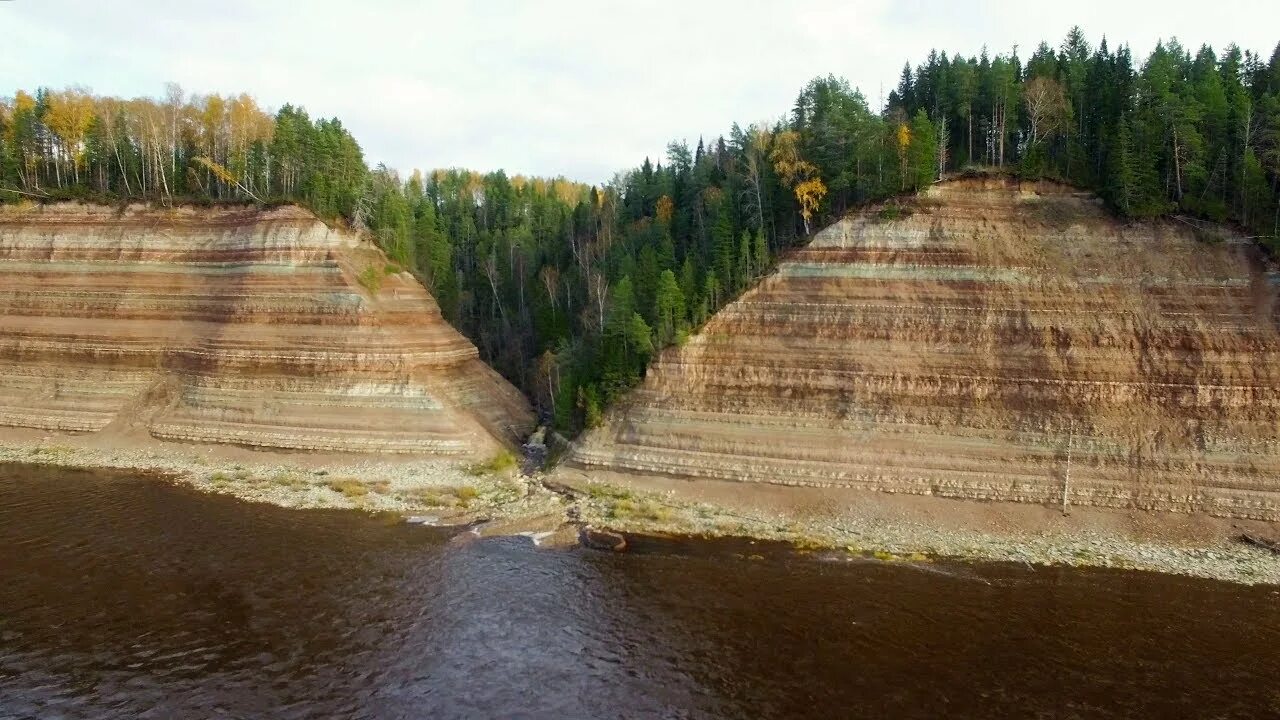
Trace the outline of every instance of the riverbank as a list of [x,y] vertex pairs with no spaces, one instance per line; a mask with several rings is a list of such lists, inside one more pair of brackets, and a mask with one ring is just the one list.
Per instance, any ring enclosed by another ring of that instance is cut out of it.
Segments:
[[1243,531],[1267,537],[1280,536],[1280,527],[1273,524],[1191,515],[1156,514],[1077,507],[1066,516],[1058,509],[1025,504],[989,503],[861,491],[620,475],[562,468],[553,473],[552,484],[576,499],[583,521],[622,532],[661,533],[707,537],[745,537],[786,542],[807,550],[833,550],[890,562],[947,559],[984,562],[1012,562],[1032,565],[1119,568],[1207,578],[1245,584],[1280,585],[1280,556],[1234,540]]
[[518,473],[514,456],[500,455],[473,462],[425,457],[272,452],[220,445],[195,445],[122,437],[110,438],[7,429],[0,440],[0,461],[84,468],[104,468],[154,473],[204,492],[230,495],[242,500],[302,509],[333,508],[414,515],[421,522],[455,524],[498,518],[509,520],[564,514],[560,499],[537,483]]
[[1280,537],[1280,526],[1212,517],[1073,508],[1068,516],[1053,508],[1013,503],[988,503],[855,491],[620,475],[558,468],[547,475],[519,473],[511,457],[500,456],[473,463],[437,459],[264,452],[228,446],[206,446],[8,430],[0,443],[0,461],[155,473],[198,490],[292,508],[339,508],[394,513],[428,524],[467,524],[485,521],[483,535],[524,534],[550,538],[546,544],[572,543],[573,527],[583,524],[624,533],[702,537],[740,537],[789,543],[803,550],[830,550],[888,562],[927,562],[933,559],[1132,569],[1252,584],[1280,585],[1280,556],[1233,540],[1243,531],[1266,537]]

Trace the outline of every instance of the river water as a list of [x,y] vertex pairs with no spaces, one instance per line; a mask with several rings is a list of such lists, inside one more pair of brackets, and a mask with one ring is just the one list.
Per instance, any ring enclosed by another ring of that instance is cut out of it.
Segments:
[[856,562],[735,542],[641,541],[631,553],[539,549],[524,537],[491,539],[346,511],[294,511],[206,495],[145,477],[0,465],[0,718],[791,718],[895,717],[916,718],[1280,717],[1280,597],[1275,590],[1148,574],[997,566]]

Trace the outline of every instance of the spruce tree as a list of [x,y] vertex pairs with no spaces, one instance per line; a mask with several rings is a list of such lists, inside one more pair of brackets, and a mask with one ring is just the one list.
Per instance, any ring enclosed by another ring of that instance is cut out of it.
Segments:
[[664,270],[660,276],[656,296],[654,314],[658,344],[665,345],[671,343],[684,328],[686,312],[684,296],[672,270]]

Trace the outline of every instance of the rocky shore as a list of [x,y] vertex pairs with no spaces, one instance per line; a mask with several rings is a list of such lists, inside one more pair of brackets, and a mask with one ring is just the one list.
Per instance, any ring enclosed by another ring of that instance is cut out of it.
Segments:
[[501,454],[485,462],[469,463],[436,459],[393,458],[388,460],[351,456],[327,461],[310,454],[267,453],[174,444],[102,446],[76,443],[77,436],[50,441],[10,440],[0,445],[0,462],[29,463],[88,468],[106,468],[154,473],[204,492],[230,495],[243,500],[303,509],[332,508],[411,514],[423,522],[468,523],[480,518],[537,516],[552,511],[561,512],[556,496],[515,471],[513,462]]
[[446,524],[475,524],[482,535],[525,534],[547,546],[575,543],[581,525],[629,534],[701,537],[740,537],[789,543],[803,551],[834,551],[873,561],[926,563],[941,559],[1053,566],[1102,567],[1160,572],[1250,584],[1280,584],[1280,556],[1230,539],[1231,526],[1216,524],[1202,533],[1150,532],[1146,538],[1098,522],[1097,510],[1081,509],[1070,526],[1033,528],[1031,523],[981,521],[964,524],[931,521],[928,514],[884,511],[903,499],[872,493],[852,509],[834,503],[789,505],[772,501],[771,490],[797,490],[734,484],[733,497],[654,484],[648,487],[611,476],[556,469],[549,475],[520,473],[506,457],[473,464],[427,459],[362,459],[328,460],[305,454],[237,453],[198,446],[104,447],[75,443],[74,435],[63,442],[46,439],[9,440],[0,446],[0,462],[122,469],[155,473],[198,490],[294,508],[341,508],[402,514],[407,521]]
[[[1081,508],[1066,527],[1037,529],[1016,523],[973,520],[967,524],[930,522],[926,514],[884,510],[917,498],[900,498],[871,492],[860,499],[876,507],[866,510],[813,506],[800,507],[771,502],[755,503],[750,497],[768,489],[741,484],[732,490],[739,500],[731,501],[724,496],[702,499],[679,489],[647,490],[613,477],[597,483],[584,474],[559,473],[554,485],[573,498],[583,522],[626,533],[686,535],[697,537],[743,537],[789,543],[804,551],[836,550],[857,557],[893,562],[929,562],[940,559],[986,562],[1010,562],[1041,566],[1101,567],[1158,572],[1248,584],[1280,585],[1280,555],[1233,540],[1231,523],[1205,518],[1193,519],[1209,526],[1195,535],[1174,529],[1137,533],[1118,529],[1108,522],[1107,511]],[[934,499],[952,505],[962,501]],[[998,504],[998,511],[1027,509],[1006,508]],[[1261,532],[1276,532],[1274,526]]]

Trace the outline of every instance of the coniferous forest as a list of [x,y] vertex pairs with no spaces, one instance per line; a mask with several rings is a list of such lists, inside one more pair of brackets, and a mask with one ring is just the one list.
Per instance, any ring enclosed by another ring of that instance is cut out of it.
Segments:
[[858,203],[916,190],[949,173],[975,167],[997,168],[1029,178],[1053,178],[1097,191],[1120,216],[1137,219],[1179,214],[1238,225],[1274,253],[1280,237],[1280,46],[1267,58],[1233,47],[1192,51],[1171,40],[1137,61],[1126,46],[1093,45],[1075,28],[1057,48],[1042,43],[1025,61],[1015,52],[964,57],[933,51],[919,66],[906,65],[882,112],[845,81],[833,76],[812,79],[780,120],[770,125],[733,126],[721,137],[672,142],[661,160],[648,159],[604,186],[454,169],[401,176],[385,167],[367,168],[359,145],[338,119],[313,119],[292,104],[268,113],[250,97],[187,96],[175,85],[162,98],[122,100],[79,89],[22,91],[0,101],[0,201],[213,202],[301,203],[328,221],[369,232],[397,264],[418,276],[433,291],[446,318],[475,342],[484,358],[526,392],[557,428],[572,432],[597,423],[604,408],[640,380],[654,355],[690,332],[770,269],[777,254]]

